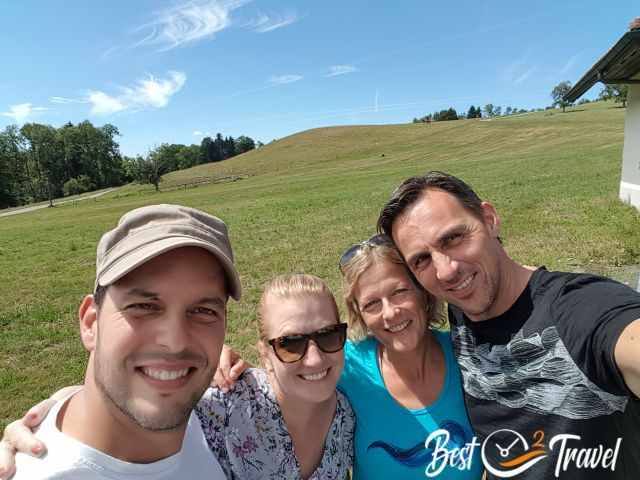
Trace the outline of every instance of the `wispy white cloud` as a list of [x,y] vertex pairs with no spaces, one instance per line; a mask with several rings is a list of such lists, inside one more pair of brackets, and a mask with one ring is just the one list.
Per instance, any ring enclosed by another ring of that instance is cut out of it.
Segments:
[[217,33],[229,27],[232,23],[231,12],[246,4],[250,0],[193,0],[156,12],[152,21],[139,27],[136,31],[146,35],[133,46],[158,46],[160,51],[164,51],[194,43],[207,38],[212,38]]
[[302,75],[292,74],[286,74],[288,75],[274,76],[270,77],[269,82],[275,85],[280,85],[292,83],[302,80],[304,78]]
[[518,85],[524,82],[537,70],[537,66],[533,65],[530,60],[531,54],[530,50],[528,50],[519,58],[513,61],[502,70],[501,75],[504,81],[517,85]]
[[302,116],[298,113],[284,113],[277,115],[266,117],[259,117],[255,120],[262,121],[272,121],[277,120],[281,122],[288,120],[293,122],[308,121],[315,121],[336,118],[352,118],[355,116],[371,114],[380,112],[410,110],[415,109],[415,107],[427,107],[432,108],[434,103],[445,104],[450,104],[463,101],[465,102],[473,100],[475,104],[478,100],[473,97],[461,97],[459,98],[441,99],[436,99],[413,102],[390,104],[381,104],[362,107],[320,112],[313,112]]
[[514,79],[513,84],[518,85],[522,83],[528,79],[537,69],[538,68],[534,66],[532,67],[531,67],[527,70],[519,75]]
[[355,66],[351,65],[334,65],[329,67],[329,73],[325,76],[330,77],[347,74],[356,72],[359,70]]
[[287,26],[299,20],[299,16],[294,12],[285,12],[287,13],[269,15],[262,13],[255,19],[247,24],[248,27],[259,33],[265,33]]
[[580,54],[579,53],[570,57],[561,69],[560,70],[558,74],[563,75],[567,73],[573,68],[576,63],[578,58],[579,58]]
[[101,55],[101,60],[106,60],[117,52],[124,49],[124,47],[122,46],[113,46],[104,51]]
[[13,118],[16,123],[21,124],[25,123],[26,120],[38,112],[49,110],[44,107],[35,107],[30,103],[23,103],[19,104],[10,106],[8,112],[1,112],[0,115],[8,117]]
[[80,103],[78,104],[88,103],[88,100],[84,99],[78,99],[56,96],[51,96],[53,97],[49,97],[49,102],[57,104],[71,104]]
[[176,71],[170,71],[167,78],[156,78],[151,75],[144,79],[139,80],[133,87],[124,87],[119,95],[110,95],[100,91],[90,91],[87,100],[91,105],[91,115],[107,115],[131,109],[160,108],[167,106],[171,97],[183,88],[187,78],[185,73]]
[[204,136],[204,133],[201,131],[197,130],[193,132],[193,135],[196,136]]

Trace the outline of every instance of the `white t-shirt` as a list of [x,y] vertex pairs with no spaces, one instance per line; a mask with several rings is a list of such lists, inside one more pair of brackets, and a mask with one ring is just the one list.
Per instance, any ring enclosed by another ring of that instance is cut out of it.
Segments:
[[56,422],[60,408],[66,403],[66,399],[59,402],[53,407],[35,435],[47,445],[47,454],[42,458],[34,458],[28,455],[19,453],[16,457],[17,472],[13,480],[161,480],[178,479],[201,480],[221,480],[226,478],[217,460],[209,448],[197,416],[191,413],[181,451],[176,454],[162,460],[148,464],[138,464],[122,461],[88,446],[58,430]]

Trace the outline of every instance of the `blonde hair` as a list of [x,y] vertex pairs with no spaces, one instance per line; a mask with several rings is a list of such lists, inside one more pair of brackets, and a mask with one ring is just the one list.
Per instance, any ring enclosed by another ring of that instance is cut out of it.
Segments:
[[306,274],[287,274],[277,276],[265,284],[258,308],[259,334],[262,341],[267,340],[267,334],[265,326],[265,312],[268,299],[274,297],[283,299],[298,298],[303,298],[307,296],[324,296],[330,303],[337,322],[339,322],[340,318],[337,305],[334,296],[323,280],[314,275]]
[[417,281],[404,262],[399,252],[391,243],[373,244],[364,242],[353,257],[347,263],[342,266],[344,298],[348,314],[349,336],[353,341],[360,341],[368,335],[368,330],[362,316],[355,296],[355,292],[359,279],[372,265],[383,262],[390,262],[394,264],[401,265],[407,276],[415,288],[426,310],[428,327],[438,329],[443,328],[447,320],[443,317],[441,303],[432,295],[425,290]]

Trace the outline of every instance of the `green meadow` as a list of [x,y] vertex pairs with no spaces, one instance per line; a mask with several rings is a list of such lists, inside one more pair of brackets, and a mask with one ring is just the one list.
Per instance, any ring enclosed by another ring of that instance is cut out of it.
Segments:
[[[634,281],[640,259],[640,213],[617,200],[623,141],[624,110],[611,103],[597,103],[569,109],[564,115],[553,110],[484,121],[469,120],[421,124],[321,128],[298,133],[224,162],[204,165],[167,175],[158,193],[151,186],[129,185],[97,199],[67,204],[0,219],[0,428],[31,405],[63,386],[82,381],[86,358],[77,333],[76,309],[83,295],[93,290],[95,247],[101,234],[112,227],[122,213],[145,204],[178,203],[203,209],[224,219],[228,224],[244,288],[242,302],[231,302],[227,341],[255,361],[257,335],[255,310],[262,284],[275,274],[290,272],[310,272],[325,278],[340,300],[341,294],[337,258],[346,247],[373,234],[378,212],[394,187],[405,178],[434,168],[459,175],[496,206],[502,217],[502,236],[508,251],[520,262],[555,269],[602,272],[626,281]],[[171,188],[196,177],[239,175],[240,180],[188,188]]]

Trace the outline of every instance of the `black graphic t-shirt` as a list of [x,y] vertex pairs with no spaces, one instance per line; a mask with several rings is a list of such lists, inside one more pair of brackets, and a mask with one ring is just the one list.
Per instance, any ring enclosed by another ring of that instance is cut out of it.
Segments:
[[472,424],[482,445],[482,454],[489,478],[548,479],[558,478],[581,479],[627,479],[640,477],[640,401],[627,387],[614,359],[615,345],[624,328],[640,317],[640,294],[626,286],[603,277],[547,271],[543,267],[534,272],[527,287],[510,309],[500,317],[472,323],[455,305],[449,308],[452,340],[463,378],[466,402]]

